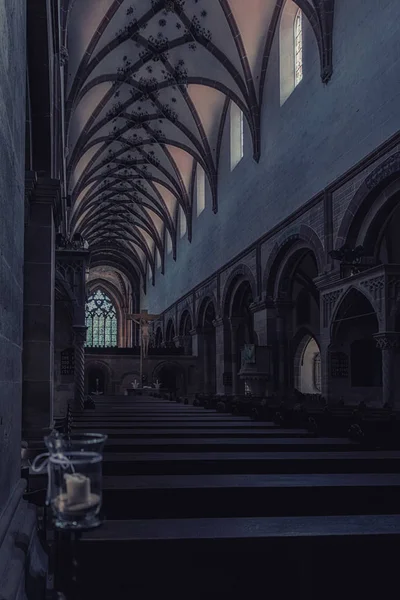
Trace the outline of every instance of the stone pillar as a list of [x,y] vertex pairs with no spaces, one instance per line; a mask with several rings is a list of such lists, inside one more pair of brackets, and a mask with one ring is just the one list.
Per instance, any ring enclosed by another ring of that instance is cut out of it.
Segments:
[[268,310],[269,306],[266,301],[260,301],[251,305],[249,309],[253,312],[254,332],[257,336],[258,344],[260,346],[266,346],[268,342]]
[[395,400],[395,357],[399,342],[399,334],[395,332],[382,332],[374,336],[377,343],[377,347],[381,349],[382,353],[382,399],[383,403],[393,407]]
[[78,326],[73,326],[74,336],[74,353],[75,357],[74,386],[74,406],[75,410],[83,410],[85,399],[85,348],[86,334],[87,326]]
[[29,215],[25,228],[24,300],[23,380],[23,401],[22,426],[24,439],[28,440],[42,438],[53,427],[54,361],[54,317],[55,303],[54,299],[55,279],[55,224],[54,219],[55,209],[60,200],[60,186],[59,181],[48,179],[39,179],[30,198]]
[[232,370],[231,354],[229,346],[230,342],[229,321],[225,318],[218,318],[213,322],[216,332],[216,390],[217,394],[232,394],[232,386],[225,382],[223,376],[232,375]]
[[292,308],[292,304],[290,303],[280,301],[276,303],[276,330],[278,357],[277,355],[278,365],[277,371],[278,375],[278,386],[279,392],[283,395],[287,394],[289,382],[289,360],[287,328],[288,324],[287,322],[290,311]]
[[230,317],[231,341],[231,353],[232,375],[232,393],[234,397],[239,394],[239,373],[241,366],[240,362],[239,353],[238,341],[237,336],[239,327],[242,322],[242,318]]
[[182,336],[182,344],[184,348],[184,352],[186,356],[192,355],[192,339],[190,335],[188,336]]

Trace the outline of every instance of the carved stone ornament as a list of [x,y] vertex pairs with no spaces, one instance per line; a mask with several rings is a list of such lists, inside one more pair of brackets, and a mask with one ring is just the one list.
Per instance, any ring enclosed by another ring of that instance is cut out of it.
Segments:
[[374,337],[378,348],[382,350],[391,349],[395,349],[399,347],[399,333],[395,332],[384,332],[374,335]]
[[327,293],[322,296],[323,312],[323,326],[328,328],[332,316],[333,310],[338,300],[343,293],[343,289],[338,289],[340,290],[335,290]]
[[374,170],[370,176],[366,180],[366,184],[369,189],[373,189],[386,179],[400,171],[400,152],[397,152],[390,157],[386,160]]
[[60,62],[61,66],[65,66],[68,63],[69,57],[68,49],[64,46],[61,46],[59,55],[60,57]]
[[366,290],[373,299],[375,304],[374,308],[380,313],[382,312],[383,303],[385,288],[385,279],[383,275],[382,276],[374,277],[370,279],[360,282],[360,286]]

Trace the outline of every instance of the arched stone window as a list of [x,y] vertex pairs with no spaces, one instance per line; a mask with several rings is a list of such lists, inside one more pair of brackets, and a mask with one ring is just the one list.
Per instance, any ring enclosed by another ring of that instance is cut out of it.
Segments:
[[173,248],[171,235],[170,235],[169,231],[166,231],[166,244],[167,254],[169,254],[172,252]]
[[299,9],[296,14],[294,25],[294,63],[295,87],[299,84],[303,77],[303,20],[302,11]]
[[234,169],[244,156],[244,118],[242,110],[233,102],[231,102],[230,109],[230,149],[231,171]]
[[303,78],[303,13],[292,0],[287,0],[282,15],[280,25],[280,93],[282,106]]
[[91,294],[86,304],[86,325],[87,327],[86,346],[91,347],[116,347],[117,343],[118,323],[116,309],[109,297],[100,290]]
[[187,231],[187,225],[186,216],[182,206],[180,206],[178,216],[179,220],[179,224],[180,238],[184,237]]
[[200,164],[197,165],[196,176],[196,213],[198,217],[204,210],[205,208],[205,174],[204,170]]

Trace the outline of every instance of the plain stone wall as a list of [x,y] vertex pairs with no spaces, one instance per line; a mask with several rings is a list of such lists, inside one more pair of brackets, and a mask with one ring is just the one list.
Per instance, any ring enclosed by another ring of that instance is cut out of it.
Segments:
[[26,79],[25,64],[26,56],[25,37],[25,12],[26,4],[24,0],[0,0],[0,382],[1,386],[0,401],[0,514],[10,493],[20,476],[20,449],[22,374],[21,354],[22,350],[23,295],[24,204],[25,144],[25,83]]
[[[252,147],[247,125],[245,129],[245,157],[231,174],[229,160],[229,125],[225,127],[219,171],[218,214],[212,214],[210,194],[208,189],[206,208],[198,218],[194,215],[192,243],[188,243],[187,236],[178,240],[177,261],[173,261],[171,254],[166,256],[165,276],[157,269],[155,287],[149,285],[142,304],[154,312],[161,312],[258,238],[282,221],[400,129],[400,112],[398,108],[400,85],[399,69],[400,43],[398,24],[400,17],[400,2],[396,0],[336,0],[335,7],[333,78],[326,87],[321,83],[319,56],[314,35],[305,19],[305,58],[304,79],[285,103],[280,107],[279,78],[279,35],[275,36],[266,81],[262,113],[261,160],[257,165],[252,158]],[[323,231],[322,210],[320,221],[313,224],[315,230]]]

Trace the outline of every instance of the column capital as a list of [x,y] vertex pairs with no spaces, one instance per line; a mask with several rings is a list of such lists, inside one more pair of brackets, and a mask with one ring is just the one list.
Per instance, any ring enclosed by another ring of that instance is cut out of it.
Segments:
[[198,335],[199,335],[203,332],[202,331],[200,327],[193,327],[189,332],[191,336]]
[[394,349],[399,347],[400,338],[400,334],[397,332],[381,332],[373,336],[376,341],[377,347],[382,350],[385,349]]
[[86,326],[78,325],[73,325],[73,330],[75,337],[75,341],[79,343],[84,343],[86,340],[86,336],[87,328]]
[[226,328],[229,324],[229,320],[225,317],[221,316],[215,318],[212,323],[215,328],[221,327],[225,326]]
[[251,312],[254,313],[273,308],[275,308],[275,304],[272,299],[266,297],[266,298],[261,299],[254,302],[249,307]]

